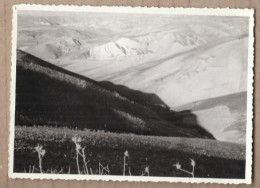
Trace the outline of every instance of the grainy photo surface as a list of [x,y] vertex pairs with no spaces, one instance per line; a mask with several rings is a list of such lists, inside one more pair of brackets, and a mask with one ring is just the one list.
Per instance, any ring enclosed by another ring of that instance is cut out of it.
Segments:
[[177,181],[195,181],[202,178],[206,181],[229,180],[245,182],[251,181],[251,166],[246,166],[251,164],[252,98],[252,66],[250,50],[250,19],[252,15],[231,15],[165,14],[101,11],[82,11],[29,10],[17,9],[15,48],[14,76],[13,119],[10,124],[13,129],[13,137],[11,137],[11,175],[22,177],[56,177],[65,179],[71,175],[76,179],[109,177],[108,180],[133,180],[133,176],[139,180],[158,181],[162,180]]

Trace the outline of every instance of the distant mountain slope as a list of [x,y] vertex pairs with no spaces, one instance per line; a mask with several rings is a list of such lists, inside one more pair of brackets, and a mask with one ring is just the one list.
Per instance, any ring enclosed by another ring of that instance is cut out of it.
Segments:
[[180,106],[173,110],[179,110],[188,109],[192,110],[194,114],[198,117],[199,124],[202,126],[212,134],[213,134],[215,138],[222,141],[226,141],[239,143],[246,144],[246,123],[247,117],[246,119],[247,110],[246,112],[247,106],[247,92],[242,92],[228,95],[199,101]]
[[101,14],[89,13],[85,14],[57,13],[53,15],[45,12],[35,13],[20,12],[18,20],[18,48],[39,58],[73,72],[98,81],[108,81],[147,93],[153,93],[160,97],[171,108],[195,101],[246,91],[247,86],[248,36],[248,17],[205,16],[157,15],[143,14],[115,14],[107,13]]
[[175,112],[171,111],[167,105],[156,95],[143,93],[139,91],[135,91],[123,86],[118,86],[108,82],[98,82],[65,70],[19,50],[17,52],[16,103],[16,114],[15,121],[16,125],[45,125],[75,127],[82,129],[86,128],[97,130],[105,130],[113,132],[122,132],[149,135],[174,136],[179,137],[215,138],[213,136],[198,125],[196,116],[189,111]]

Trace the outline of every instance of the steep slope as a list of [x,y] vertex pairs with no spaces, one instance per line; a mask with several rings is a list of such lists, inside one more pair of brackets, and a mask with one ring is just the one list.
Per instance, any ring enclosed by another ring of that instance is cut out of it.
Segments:
[[247,104],[247,92],[243,92],[209,99],[198,101],[184,105],[174,108],[174,110],[179,110],[188,109],[192,110],[194,114],[198,117],[198,123],[202,126],[212,134],[217,139],[223,141],[234,142],[244,144],[246,143],[246,132],[247,118],[246,114],[247,114],[246,108]]
[[108,82],[98,82],[76,74],[63,69],[46,62],[26,53],[18,50],[17,55],[16,99],[16,114],[15,121],[16,125],[41,125],[64,126],[82,129],[86,128],[97,130],[105,130],[113,132],[123,132],[139,134],[169,136],[186,137],[213,138],[213,136],[198,125],[196,116],[189,111],[175,112],[171,111],[167,105],[163,102],[156,95],[143,93],[139,91],[135,91],[123,86],[117,86]]

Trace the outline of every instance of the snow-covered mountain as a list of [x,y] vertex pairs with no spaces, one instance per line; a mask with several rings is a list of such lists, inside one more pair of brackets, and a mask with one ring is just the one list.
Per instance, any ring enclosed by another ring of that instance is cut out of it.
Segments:
[[247,85],[248,21],[247,17],[203,16],[151,15],[138,14],[84,13],[49,13],[42,12],[33,14],[20,11],[18,22],[18,48],[26,52],[63,68],[98,81],[108,81],[148,93],[155,93],[169,106],[174,109],[179,106],[198,101],[246,91]]
[[235,17],[175,16],[166,15],[155,17],[151,15],[107,14],[100,14],[94,13],[75,15],[57,13],[53,15],[49,14],[27,15],[27,13],[20,13],[18,24],[18,48],[38,57],[67,69],[99,81],[106,80],[150,93],[156,93],[171,107],[177,106],[194,101],[230,94],[246,90],[248,27],[247,18]]

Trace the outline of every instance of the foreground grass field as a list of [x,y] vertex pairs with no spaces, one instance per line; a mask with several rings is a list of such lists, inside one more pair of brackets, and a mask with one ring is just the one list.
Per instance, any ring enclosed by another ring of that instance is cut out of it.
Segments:
[[[161,137],[153,136],[143,136],[131,134],[122,134],[99,131],[88,131],[74,130],[64,128],[38,127],[15,126],[14,172],[29,172],[34,167],[38,167],[38,155],[34,148],[39,144],[42,145],[46,153],[43,158],[42,163],[43,171],[47,173],[70,173],[74,174],[78,173],[76,159],[75,145],[72,141],[72,137],[77,136],[82,139],[81,143],[82,147],[86,147],[85,151],[89,166],[96,174],[100,164],[105,166],[108,165],[110,171],[109,175],[122,175],[124,163],[124,154],[127,149],[129,154],[128,165],[131,169],[131,175],[139,176],[144,172],[145,167],[149,167],[149,176],[156,176],[183,177],[190,177],[190,175],[179,170],[174,165],[179,162],[184,169],[191,170],[190,159],[194,159],[196,163],[195,172],[195,177],[233,178],[244,178],[245,174],[245,146],[243,145],[221,142],[214,140],[191,138]],[[79,165],[83,166],[82,160]]]
[[[109,166],[110,171],[110,175],[122,175],[124,160],[124,152],[127,150],[129,154],[128,164],[131,169],[131,174],[137,176],[141,175],[145,168],[149,165],[149,170],[150,176],[155,176],[190,177],[190,175],[176,169],[174,164],[180,163],[184,169],[191,170],[190,159],[194,159],[196,163],[195,172],[195,177],[234,178],[244,178],[245,164],[245,146],[241,145],[203,139],[145,136],[141,136],[130,134],[120,134],[105,132],[95,132],[87,130],[83,131],[60,128],[15,126],[15,133],[14,168],[14,172],[27,172],[31,171],[33,167],[38,168],[38,155],[34,148],[39,144],[47,151],[42,161],[43,171],[47,173],[70,173],[74,174],[78,173],[77,169],[76,158],[75,145],[72,141],[72,137],[76,135],[82,138],[81,145],[86,148],[86,157],[89,161],[88,166],[93,169],[94,173],[97,173],[100,164]],[[79,166],[83,166],[82,162]],[[36,170],[33,172],[40,172]]]

